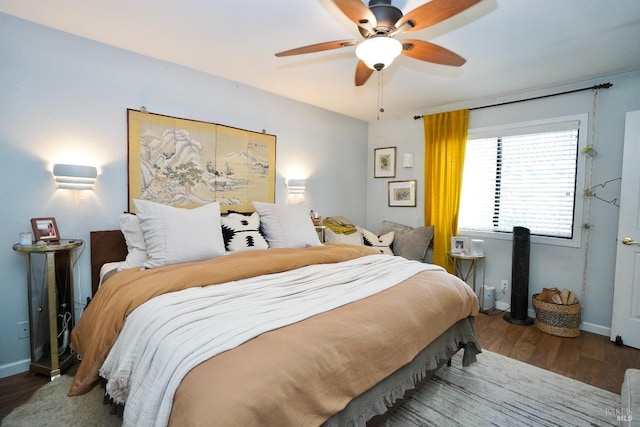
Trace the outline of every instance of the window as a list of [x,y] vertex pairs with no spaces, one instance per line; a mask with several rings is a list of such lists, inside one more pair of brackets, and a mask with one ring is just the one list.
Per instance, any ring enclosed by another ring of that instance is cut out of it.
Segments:
[[579,120],[563,118],[558,120],[508,127],[471,131],[466,148],[458,227],[466,231],[511,233],[515,225],[529,228],[532,236],[544,236],[553,238],[572,239],[579,229],[576,225],[577,208],[581,208],[580,198],[576,198],[576,189],[582,166],[578,154],[585,127],[586,115],[582,115]]

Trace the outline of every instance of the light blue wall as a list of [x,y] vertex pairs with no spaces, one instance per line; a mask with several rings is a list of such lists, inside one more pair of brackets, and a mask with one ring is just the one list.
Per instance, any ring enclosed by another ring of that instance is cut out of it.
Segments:
[[[597,106],[595,144],[598,154],[593,163],[593,186],[621,176],[625,112],[640,109],[640,71],[599,78],[596,80],[541,90],[535,93],[485,100],[480,100],[397,116],[385,116],[378,122],[369,123],[369,164],[367,194],[367,225],[374,230],[384,218],[412,225],[424,225],[424,173],[423,120],[412,120],[414,115],[492,104],[510,100],[561,92],[608,82],[614,83],[612,88],[599,90]],[[615,206],[592,198],[590,239],[586,278],[587,286],[583,317],[585,330],[608,335],[611,322],[617,229],[619,209]],[[593,103],[592,90],[504,106],[470,111],[469,129],[586,113],[592,121]],[[581,295],[585,251],[584,235],[581,249],[531,243],[531,249],[529,290],[531,295],[546,287],[568,288]],[[398,166],[396,179],[418,179],[418,208],[387,208],[387,179],[373,179],[372,162],[373,148],[397,145],[399,158],[405,152],[415,153],[415,168],[407,169]],[[479,269],[480,283],[484,272],[487,285],[499,287],[500,279],[511,279],[512,240],[485,239],[486,273]],[[619,197],[620,182],[616,181],[597,191],[598,195],[609,200]],[[508,307],[510,296],[509,292],[500,299],[501,307]],[[581,194],[585,186],[579,183],[577,193]]]
[[[117,215],[127,208],[127,142],[126,109],[144,106],[150,111],[173,116],[213,122],[277,135],[277,167],[276,202],[286,202],[285,178],[307,178],[307,201],[310,207],[324,215],[344,215],[360,223],[365,221],[366,168],[368,127],[366,123],[223,79],[118,49],[0,14],[0,179],[3,184],[0,235],[0,377],[26,370],[29,351],[28,339],[18,339],[16,323],[28,319],[24,257],[11,249],[21,231],[30,231],[30,217],[55,216],[62,237],[89,239],[89,231],[118,228]],[[51,172],[53,162],[90,162],[98,166],[99,176],[93,192],[57,191]],[[82,302],[90,292],[89,250],[85,249],[75,269],[80,292],[75,298]]]

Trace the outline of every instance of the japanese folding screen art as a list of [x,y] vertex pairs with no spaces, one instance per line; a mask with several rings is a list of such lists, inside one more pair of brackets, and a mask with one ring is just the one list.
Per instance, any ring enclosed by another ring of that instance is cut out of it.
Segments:
[[178,207],[194,207],[216,201],[220,203],[222,212],[233,211],[253,211],[251,201],[275,202],[275,159],[276,135],[249,131],[212,123],[183,119],[128,109],[129,210],[134,211],[133,199],[142,199]]

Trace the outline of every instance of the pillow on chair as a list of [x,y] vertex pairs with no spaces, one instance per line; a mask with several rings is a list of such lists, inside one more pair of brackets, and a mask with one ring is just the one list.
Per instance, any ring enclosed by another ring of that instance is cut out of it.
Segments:
[[362,233],[358,230],[352,233],[348,234],[337,233],[327,226],[324,231],[324,238],[325,243],[338,243],[358,245],[364,245]]
[[409,226],[385,220],[382,223],[378,231],[379,236],[393,231],[395,233],[392,248],[394,254],[412,260],[414,260],[431,263],[429,247],[432,241],[434,233],[434,226],[422,227],[418,227],[414,228]]

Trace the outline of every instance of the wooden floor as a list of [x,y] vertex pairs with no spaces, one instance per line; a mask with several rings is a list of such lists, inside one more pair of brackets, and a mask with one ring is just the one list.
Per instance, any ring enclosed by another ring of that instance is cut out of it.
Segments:
[[540,331],[534,326],[519,326],[506,322],[499,311],[495,310],[495,315],[479,315],[476,324],[477,334],[482,348],[514,359],[519,360],[614,393],[619,395],[626,368],[640,368],[640,350],[618,345],[610,341],[609,337],[582,331],[579,337],[571,338],[556,337]]
[[[483,349],[498,353],[534,365],[615,393],[619,395],[625,370],[631,367],[640,368],[640,351],[629,347],[614,345],[608,337],[582,331],[578,338],[561,338],[546,334],[531,326],[517,326],[504,321],[501,313],[496,311],[494,315],[481,314],[477,319],[476,326],[478,338]],[[25,402],[37,389],[49,381],[45,376],[20,374],[0,379],[0,421],[14,408]],[[66,373],[73,374],[78,365],[74,365]]]

